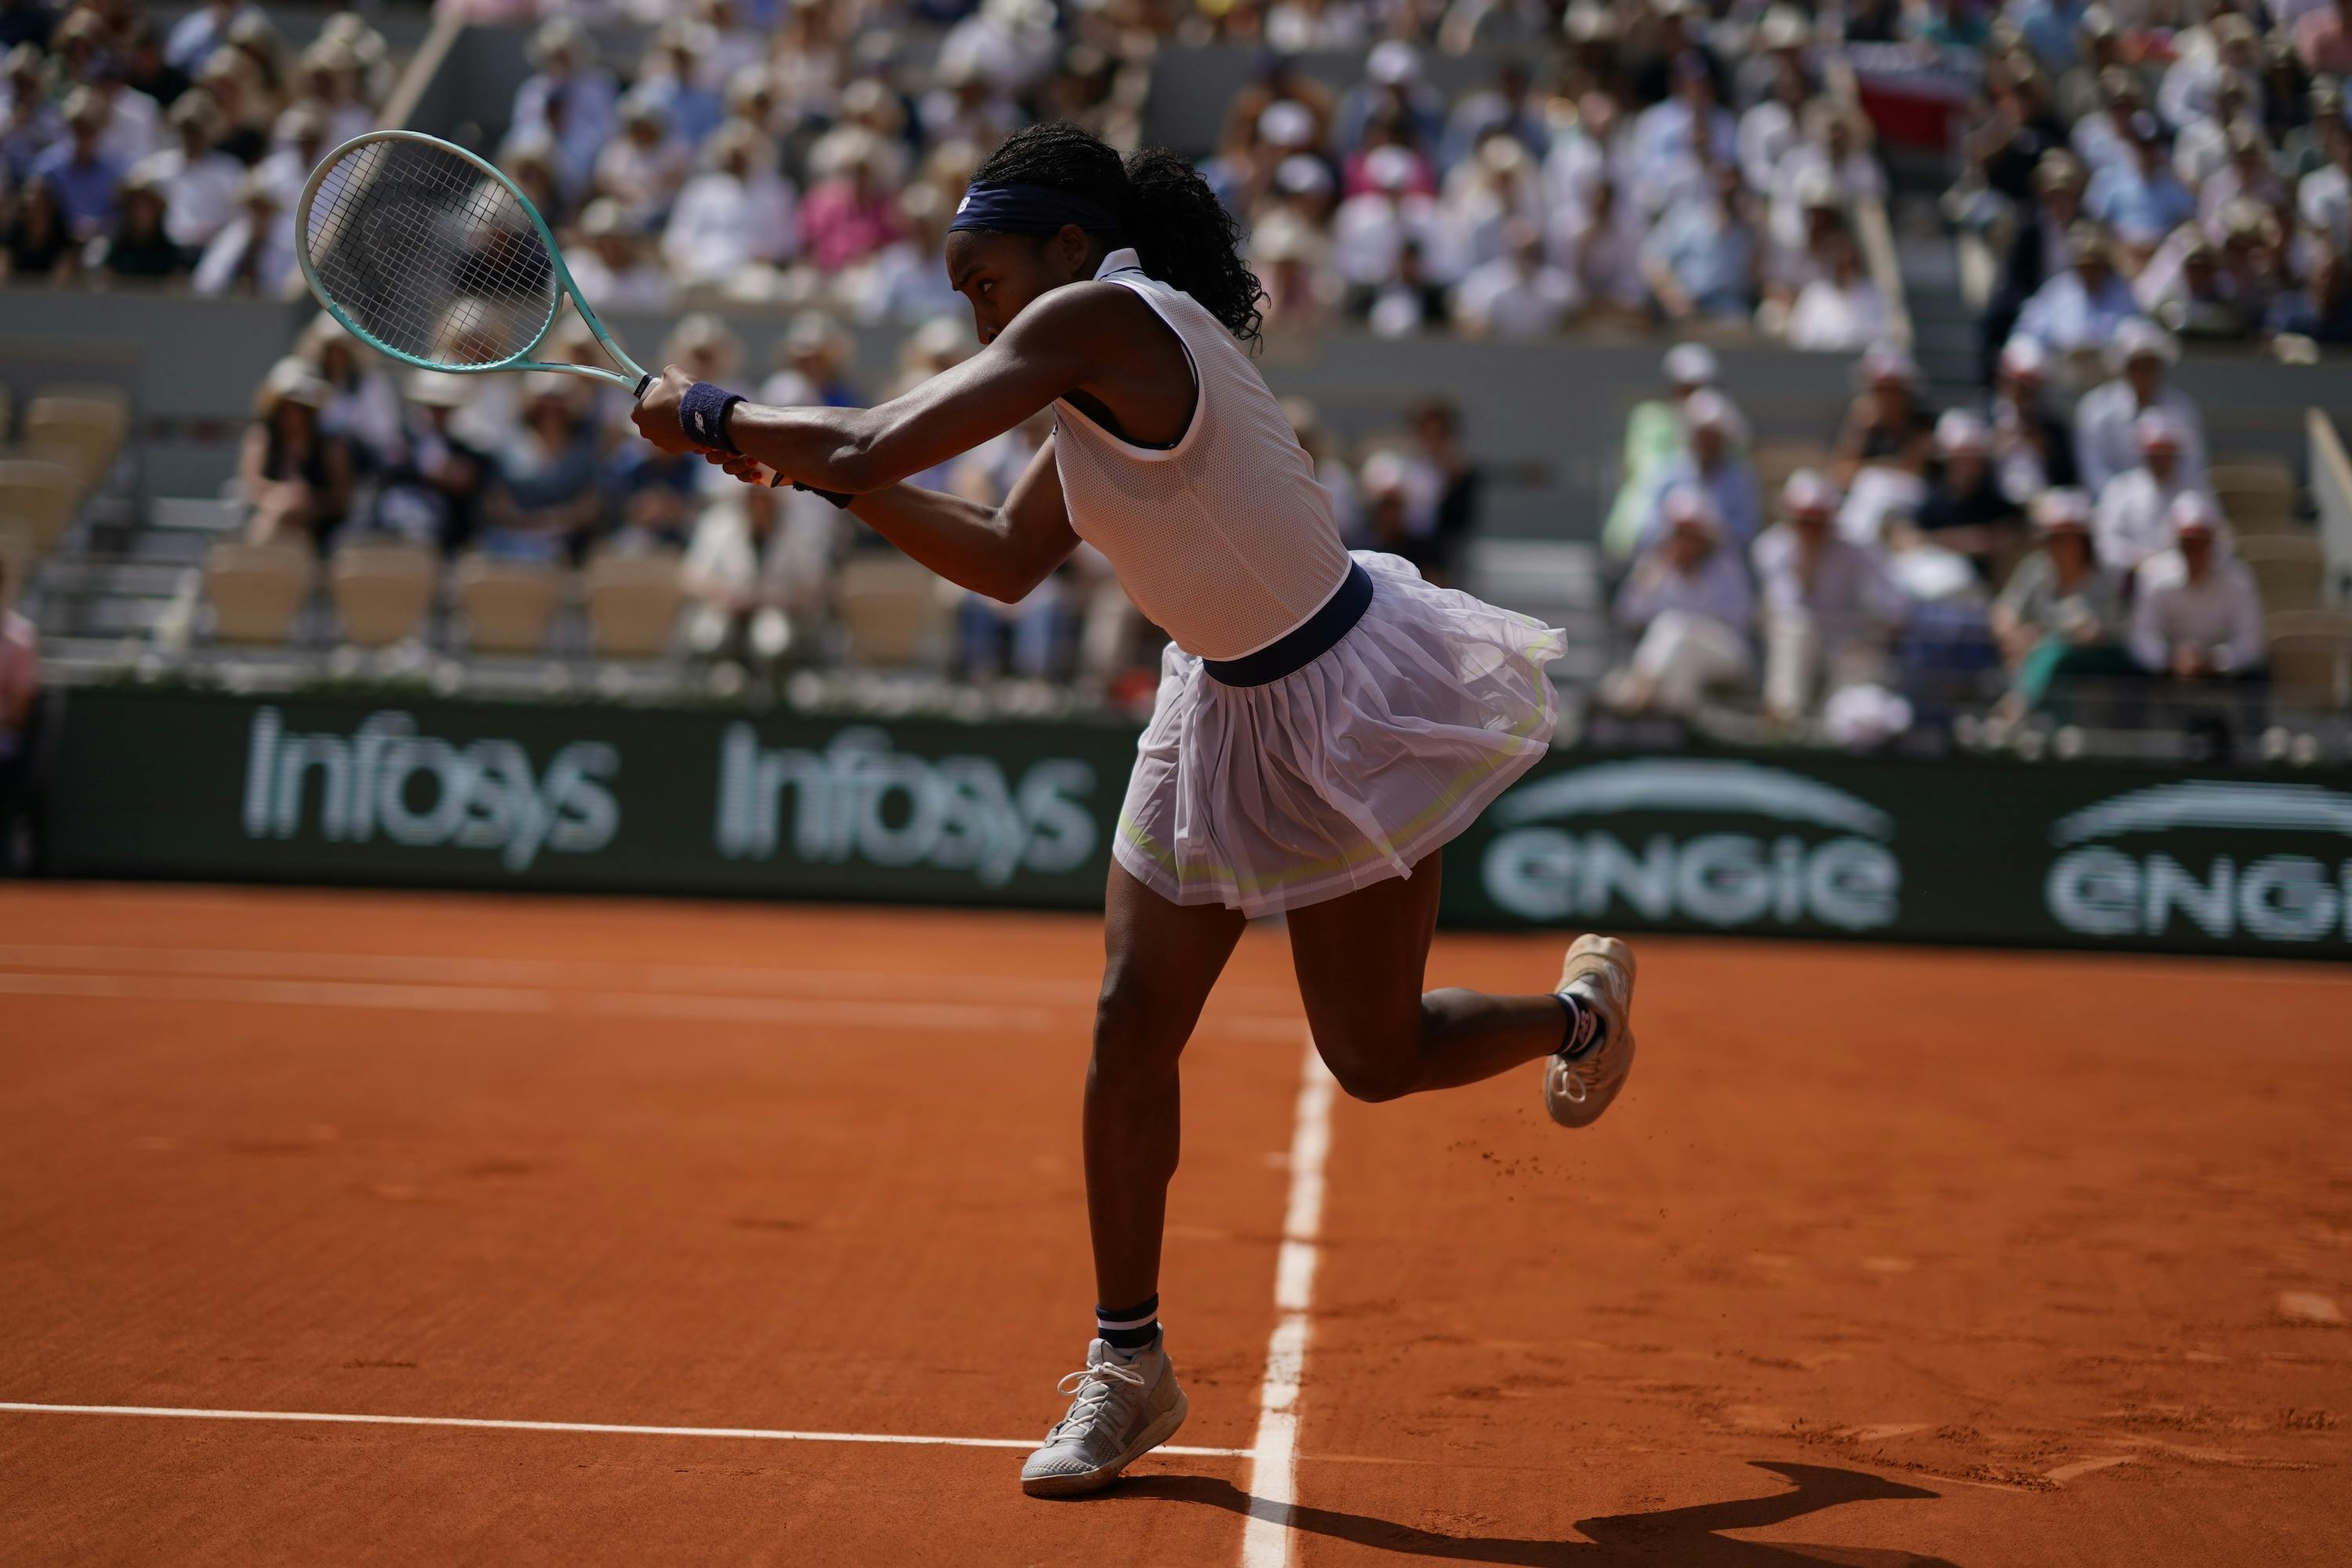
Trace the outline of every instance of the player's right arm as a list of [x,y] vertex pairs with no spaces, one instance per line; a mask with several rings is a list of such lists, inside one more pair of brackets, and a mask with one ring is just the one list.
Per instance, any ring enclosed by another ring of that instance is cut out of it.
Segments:
[[1067,519],[1055,461],[1054,439],[1049,436],[1000,507],[990,508],[956,497],[903,483],[856,497],[847,510],[913,559],[961,586],[1009,604],[1025,597],[1075,551],[1079,542]]

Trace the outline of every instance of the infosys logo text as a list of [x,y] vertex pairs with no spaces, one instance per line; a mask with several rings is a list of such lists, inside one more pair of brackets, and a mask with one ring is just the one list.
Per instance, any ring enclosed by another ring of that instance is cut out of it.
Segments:
[[294,839],[311,821],[328,842],[362,844],[380,837],[403,847],[494,850],[508,871],[527,871],[543,848],[562,853],[593,853],[610,844],[621,825],[619,806],[607,785],[620,771],[617,752],[602,742],[573,742],[556,752],[542,774],[519,741],[486,738],[463,743],[419,733],[413,715],[394,710],[372,713],[347,734],[289,732],[279,709],[267,705],[255,711],[249,730],[241,821],[248,838]]
[[793,804],[789,845],[792,858],[804,864],[843,864],[859,858],[875,865],[968,871],[984,887],[1003,887],[1019,871],[1052,875],[1077,871],[1093,857],[1098,829],[1086,801],[1096,788],[1095,770],[1081,761],[1051,758],[1031,764],[1013,784],[999,760],[978,754],[928,758],[894,750],[883,731],[863,726],[842,730],[821,750],[763,748],[751,724],[730,723],[722,739],[715,838],[719,854],[730,859],[772,859],[784,845],[783,809],[788,791]]
[[2053,825],[2051,839],[2067,850],[2052,864],[2044,880],[2044,900],[2051,916],[2069,931],[2089,936],[2154,937],[2192,930],[2217,940],[2243,936],[2280,943],[2352,939],[2352,845],[2336,853],[2241,852],[2201,856],[2136,845],[2138,851],[2085,841],[2209,831],[2259,835],[2285,833],[2352,838],[2352,795],[2314,785],[2245,782],[2194,781],[2140,788],[2078,810]]
[[[1733,760],[1678,759],[1595,764],[1512,791],[1491,813],[1506,828],[1487,847],[1483,864],[1486,891],[1504,910],[1533,921],[1597,918],[1625,910],[1650,922],[1680,920],[1722,928],[1817,923],[1852,931],[1880,929],[1895,921],[1901,882],[1901,864],[1885,842],[1894,837],[1893,818],[1871,803],[1800,773]],[[1554,823],[1634,813],[1695,814],[1760,819],[1746,831],[1649,835],[1636,844],[1599,826],[1578,828]]]

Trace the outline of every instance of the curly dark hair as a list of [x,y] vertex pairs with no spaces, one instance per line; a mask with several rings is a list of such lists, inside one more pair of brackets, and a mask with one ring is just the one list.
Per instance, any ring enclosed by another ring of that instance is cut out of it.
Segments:
[[974,183],[1041,184],[1085,198],[1118,216],[1121,237],[1136,249],[1144,271],[1190,295],[1244,343],[1255,343],[1261,337],[1264,289],[1242,257],[1240,227],[1190,162],[1163,148],[1141,148],[1125,159],[1096,135],[1067,122],[1042,122],[1014,132],[979,167]]

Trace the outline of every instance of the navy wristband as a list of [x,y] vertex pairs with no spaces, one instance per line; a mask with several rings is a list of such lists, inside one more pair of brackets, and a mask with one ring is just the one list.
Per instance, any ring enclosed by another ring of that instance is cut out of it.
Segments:
[[745,399],[709,382],[697,382],[688,388],[680,402],[679,419],[683,434],[697,446],[740,455],[728,432],[727,416],[733,405]]

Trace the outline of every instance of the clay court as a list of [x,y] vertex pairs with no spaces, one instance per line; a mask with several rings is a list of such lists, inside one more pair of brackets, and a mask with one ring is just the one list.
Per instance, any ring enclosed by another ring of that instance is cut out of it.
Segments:
[[[2341,1562],[2352,1441],[2351,978],[2336,968],[1644,940],[1641,1060],[1622,1105],[1581,1135],[1542,1120],[1533,1075],[1385,1106],[1350,1103],[1309,1071],[1281,933],[1252,931],[1187,1059],[1187,1161],[1173,1199],[1165,1310],[1193,1413],[1179,1439],[1096,1500],[1028,1500],[1013,1479],[1085,1346],[1090,1300],[1076,1131],[1099,926],[1089,918],[468,897],[17,886],[0,900],[0,1558],[14,1563],[427,1561],[1315,1564],[1419,1559],[1502,1564],[2306,1563]],[[1443,936],[1431,982],[1528,990],[1552,974],[1556,940]]]

